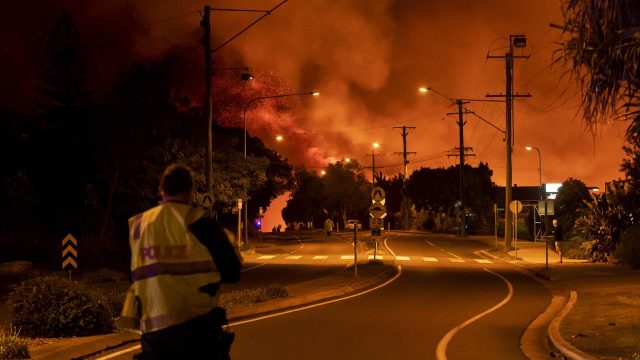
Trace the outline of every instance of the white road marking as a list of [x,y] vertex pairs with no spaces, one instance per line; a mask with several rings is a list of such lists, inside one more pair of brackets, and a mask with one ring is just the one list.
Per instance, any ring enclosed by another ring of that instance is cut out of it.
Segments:
[[458,258],[450,258],[449,261],[455,263],[461,263],[465,262],[464,259]]
[[267,315],[260,317],[236,322],[232,322],[228,325],[232,326],[236,326],[248,323],[270,318],[284,315],[313,308],[329,304],[336,302],[342,301],[361,296],[386,286],[398,279],[402,273],[401,266],[398,266],[398,271],[396,275],[392,278],[388,280],[384,283],[370,289],[351,295],[344,297],[323,302],[294,309],[273,314]]
[[[382,255],[377,255],[376,254],[375,259],[377,259],[383,260],[384,258],[384,256]],[[368,258],[369,260],[373,260],[374,259],[374,255],[368,255]]]
[[303,257],[300,255],[291,255],[286,257],[285,258],[285,259],[296,260],[300,259],[301,258]]
[[242,272],[249,271],[262,266],[266,265],[266,263],[261,263],[263,264],[259,264],[248,268],[246,269],[240,271]]
[[323,260],[328,258],[328,256],[320,255],[316,256],[314,256],[313,259],[316,260]]
[[428,240],[425,240],[425,242],[432,246],[437,247],[436,245],[432,243]]
[[488,264],[492,263],[492,261],[485,259],[475,259],[476,262],[481,263]]
[[342,260],[352,260],[354,259],[354,255],[344,255],[339,258]]
[[410,261],[411,259],[410,257],[406,256],[396,256],[396,260],[401,261]]
[[437,262],[438,260],[438,259],[431,257],[422,257],[422,260],[426,262]]
[[[461,257],[457,255],[450,252],[446,251],[447,253],[459,259],[463,259]],[[445,251],[444,249],[441,250]]]
[[505,305],[508,301],[509,302],[513,295],[513,286],[506,278],[499,274],[491,271],[485,268],[482,269],[502,279],[506,284],[508,288],[508,293],[506,297],[499,303],[493,307],[479,314],[457,326],[451,330],[442,338],[438,344],[436,351],[436,358],[439,360],[447,360],[446,352],[447,346],[451,339],[462,329],[473,322],[494,311]]
[[257,258],[259,260],[268,260],[272,259],[276,257],[276,255],[263,255]]
[[97,359],[95,360],[105,360],[113,358],[129,352],[137,350],[141,348],[141,345],[136,345],[129,348],[113,353]]

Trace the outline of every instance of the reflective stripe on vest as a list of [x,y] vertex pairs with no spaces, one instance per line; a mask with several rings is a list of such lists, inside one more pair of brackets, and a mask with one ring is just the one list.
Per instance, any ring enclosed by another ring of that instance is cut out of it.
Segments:
[[216,269],[212,262],[206,261],[201,262],[179,263],[155,263],[137,268],[131,272],[133,282],[153,277],[163,275],[188,275],[202,273],[210,273],[215,271]]
[[220,275],[217,271],[209,250],[187,229],[191,224],[203,216],[203,211],[185,204],[175,203],[164,203],[129,219],[130,231],[129,239],[132,252],[131,271],[135,295],[140,299],[142,314],[140,326],[142,332],[146,333],[163,329],[189,320],[197,316],[206,314],[217,305],[217,297],[201,292],[200,287],[220,281]]

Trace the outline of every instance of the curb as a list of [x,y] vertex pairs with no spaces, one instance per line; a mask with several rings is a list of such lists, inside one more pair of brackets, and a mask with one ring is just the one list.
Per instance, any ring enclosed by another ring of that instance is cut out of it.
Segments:
[[307,295],[290,298],[272,300],[262,303],[254,304],[246,307],[235,309],[228,310],[228,318],[230,322],[245,320],[249,318],[271,314],[276,312],[289,310],[308,305],[345,296],[365,289],[390,278],[395,275],[398,271],[396,267],[389,266],[387,269],[368,279],[342,286],[340,288],[316,292]]
[[549,326],[548,333],[549,338],[552,344],[565,358],[579,360],[577,359],[594,360],[597,358],[583,352],[572,345],[561,336],[560,329],[560,325],[565,316],[570,312],[577,299],[577,291],[571,291],[569,298],[563,309],[560,312],[554,319]]

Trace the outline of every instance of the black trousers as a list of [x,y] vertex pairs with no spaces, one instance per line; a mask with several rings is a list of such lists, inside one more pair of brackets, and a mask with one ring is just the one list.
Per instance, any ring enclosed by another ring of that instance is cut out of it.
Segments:
[[151,360],[201,359],[220,360],[228,360],[231,343],[233,339],[233,334],[222,330],[222,325],[227,325],[225,310],[221,308],[216,308],[209,313],[195,318],[181,324],[164,329],[141,335],[142,354],[136,359]]

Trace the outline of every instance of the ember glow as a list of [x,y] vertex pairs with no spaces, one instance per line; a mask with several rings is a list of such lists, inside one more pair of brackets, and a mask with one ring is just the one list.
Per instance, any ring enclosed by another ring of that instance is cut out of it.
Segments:
[[[409,169],[455,165],[458,159],[447,157],[447,150],[458,146],[457,119],[446,114],[453,110],[444,98],[415,91],[425,83],[452,98],[484,99],[485,93],[505,93],[504,60],[487,59],[487,55],[504,55],[508,34],[527,34],[527,46],[517,54],[531,56],[515,62],[515,91],[532,93],[533,97],[515,102],[515,134],[513,183],[521,185],[538,184],[538,159],[535,153],[524,150],[525,144],[541,149],[543,183],[560,182],[571,176],[595,186],[620,176],[618,168],[624,154],[621,149],[626,123],[614,122],[599,129],[595,138],[583,126],[579,114],[579,91],[570,79],[561,77],[563,68],[549,65],[560,33],[548,26],[551,22],[562,23],[559,3],[555,0],[529,2],[501,0],[488,2],[470,1],[375,1],[353,0],[334,2],[317,0],[291,1],[214,55],[216,66],[250,66],[255,79],[248,84],[239,83],[234,91],[246,91],[246,98],[265,95],[264,88],[292,91],[322,91],[322,97],[259,102],[246,112],[249,132],[262,138],[270,146],[274,146],[276,133],[288,139],[278,144],[278,151],[297,164],[321,168],[331,159],[355,158],[363,165],[369,164],[372,138],[386,145],[376,157],[376,167],[390,175],[401,171],[401,158],[393,153],[402,151],[402,139],[392,126],[416,126],[416,130],[409,134],[407,151],[416,151]],[[38,5],[39,11],[33,13],[30,2],[11,2],[0,15],[0,32],[4,69],[2,107],[28,109],[37,80],[37,62],[45,35],[61,9],[66,8],[76,21],[80,32],[89,46],[87,50],[94,76],[88,80],[93,96],[99,97],[101,89],[107,88],[115,74],[135,60],[153,59],[180,48],[184,62],[175,91],[198,100],[201,95],[200,14],[203,2],[193,0],[88,2],[53,0]],[[505,148],[502,134],[473,115],[466,116],[465,145],[474,148],[467,163],[489,162],[496,184],[504,184]],[[234,35],[255,18],[255,14],[213,13],[214,47]],[[471,101],[468,108],[500,128],[505,128],[504,104]],[[215,7],[272,8],[278,0],[219,0]],[[227,125],[242,126],[240,103],[219,113],[216,120]],[[213,88],[230,79],[233,74],[216,74]]]

